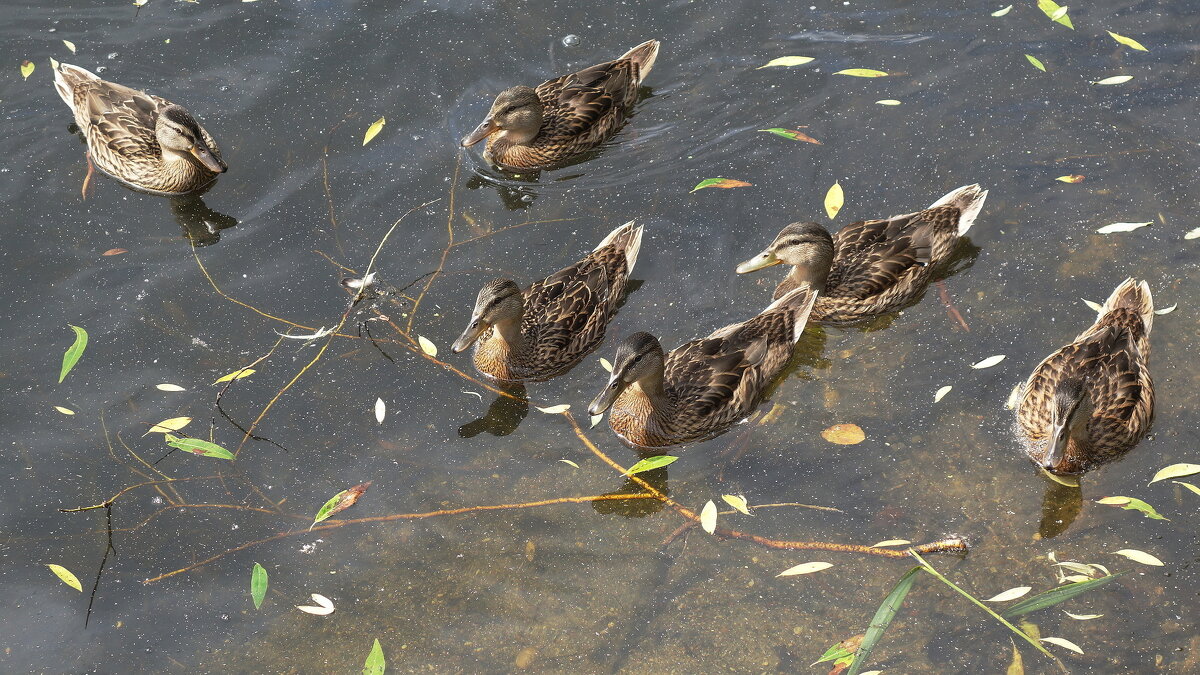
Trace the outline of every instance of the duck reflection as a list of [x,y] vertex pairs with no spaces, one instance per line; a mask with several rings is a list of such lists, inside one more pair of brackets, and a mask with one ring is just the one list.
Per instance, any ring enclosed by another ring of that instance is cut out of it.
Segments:
[[514,432],[527,415],[529,410],[529,400],[524,386],[518,383],[501,387],[508,395],[498,395],[488,408],[487,412],[480,418],[459,427],[458,435],[463,438],[472,438],[484,432],[494,436],[507,436]]
[[1065,532],[1076,519],[1082,510],[1082,492],[1076,480],[1073,485],[1055,478],[1048,478],[1046,489],[1042,502],[1042,511],[1038,529],[1038,538],[1049,539]]
[[495,188],[504,207],[510,211],[526,210],[538,197],[530,185],[538,182],[539,172],[535,171],[524,174],[493,173],[482,169],[476,169],[476,173],[469,178],[466,183],[466,189],[473,190],[489,187]]
[[221,231],[239,225],[237,218],[212,210],[197,194],[170,198],[170,209],[177,223],[181,227],[183,236],[197,247],[208,246],[220,241]]

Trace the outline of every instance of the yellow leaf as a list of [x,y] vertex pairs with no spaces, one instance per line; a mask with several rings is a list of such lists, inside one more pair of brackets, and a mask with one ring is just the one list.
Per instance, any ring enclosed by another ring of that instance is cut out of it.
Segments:
[[570,409],[570,404],[560,404],[547,407],[537,407],[538,410],[544,413],[551,414],[557,414],[562,413]]
[[76,47],[74,43],[65,39],[61,41],[73,54],[76,53]]
[[594,428],[603,418],[603,413],[597,415],[590,415],[589,418],[590,424],[590,428]]
[[1031,591],[1032,587],[1022,586],[1007,590],[985,600],[985,602],[1004,602],[1016,599],[1022,597]]
[[911,541],[902,539],[892,539],[878,542],[872,545],[873,549],[874,548],[893,546],[902,545],[906,545],[911,543]]
[[934,402],[936,403],[940,401],[947,394],[954,388],[950,385],[946,385],[939,388],[935,393]]
[[1053,637],[1047,637],[1045,638],[1041,638],[1041,641],[1060,646],[1080,654],[1084,653],[1082,649],[1079,646],[1072,642],[1063,638]]
[[1200,473],[1200,464],[1179,463],[1171,465],[1163,468],[1156,473],[1150,482],[1151,483],[1170,478],[1176,478],[1190,475]]
[[1196,494],[1200,496],[1200,488],[1193,484],[1187,482],[1181,481],[1171,481],[1186,488]]
[[178,392],[185,391],[184,387],[178,385],[166,383],[163,383],[156,385],[156,388],[162,391],[171,392]]
[[1055,180],[1067,183],[1075,184],[1081,182],[1085,179],[1085,175],[1073,174],[1071,175],[1066,175],[1058,177]]
[[75,411],[65,407],[59,406],[54,406],[55,409],[62,414],[70,416],[76,414]]
[[746,515],[751,515],[745,498],[741,496],[731,495],[726,494],[721,496],[724,501],[737,511]]
[[1107,497],[1095,500],[1097,504],[1112,505],[1122,505],[1130,503],[1130,498],[1122,496],[1114,496],[1112,497]]
[[845,75],[849,76],[871,78],[888,76],[887,72],[877,70],[861,68],[854,68],[837,71],[833,74]]
[[256,372],[256,370],[251,368],[244,368],[228,374],[217,379],[213,384],[217,384],[247,377]]
[[717,520],[717,508],[713,501],[709,500],[704,506],[700,515],[700,522],[703,529],[710,534],[714,534]]
[[1134,549],[1124,549],[1114,552],[1114,553],[1125,557],[1135,562],[1152,566],[1162,566],[1165,564],[1156,557],[1146,552]]
[[825,197],[824,204],[827,214],[830,219],[834,219],[844,204],[844,194],[839,182],[835,182],[829,189]]
[[1102,617],[1104,614],[1075,614],[1064,610],[1064,613],[1068,616],[1073,619],[1080,620],[1090,620]]
[[1106,78],[1093,82],[1096,85],[1115,85],[1124,83],[1133,79],[1133,76],[1127,75],[1119,75]]
[[882,100],[879,100],[874,103],[881,105],[894,106],[901,105],[901,101],[893,99],[886,99]]
[[371,141],[374,137],[380,133],[384,126],[386,121],[384,117],[381,117],[370,126],[365,133],[362,145],[364,146]]
[[602,367],[607,371],[611,373],[613,367],[611,363],[607,360],[601,357],[599,360]]
[[787,56],[774,59],[764,65],[757,68],[758,69],[771,67],[790,66],[802,65],[813,61],[815,57],[793,56]]
[[578,464],[571,460],[567,459],[561,459],[557,461],[559,461],[577,469],[580,468]]
[[847,423],[845,424],[836,424],[828,428],[821,432],[821,436],[829,442],[844,445],[850,445],[859,443],[865,440],[865,434],[861,428],[854,424]]
[[983,369],[995,366],[1004,360],[1007,357],[1004,355],[994,355],[976,363],[971,366],[974,369]]
[[1001,9],[993,12],[992,11],[991,16],[996,17],[1001,17],[1007,15],[1012,9],[1014,5],[1009,5]]
[[834,566],[830,563],[824,562],[810,562],[797,565],[786,570],[776,575],[778,577],[799,575],[808,574],[824,570]]
[[51,571],[64,583],[82,593],[82,587],[80,582],[75,575],[63,566],[55,564],[47,564]]
[[420,347],[424,353],[431,357],[436,357],[438,352],[436,345],[431,341],[424,337],[418,335],[418,342]]
[[189,417],[177,417],[164,420],[151,427],[143,436],[153,433],[169,433],[181,429],[191,422],[193,418]]
[[1116,33],[1111,31],[1107,31],[1110,36],[1119,43],[1130,47],[1136,50],[1145,51],[1149,50],[1136,40]]
[[23,78],[27,80],[29,76],[33,73],[35,69],[35,65],[27,60],[22,62],[20,69]]

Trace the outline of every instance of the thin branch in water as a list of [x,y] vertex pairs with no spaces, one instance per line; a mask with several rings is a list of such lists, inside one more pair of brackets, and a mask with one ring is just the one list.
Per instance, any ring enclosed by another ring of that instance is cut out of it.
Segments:
[[115,554],[116,550],[113,544],[112,509],[111,502],[105,505],[106,515],[107,545],[102,560],[93,585],[85,618],[85,630],[88,626],[93,609],[101,577],[107,563],[110,553]]

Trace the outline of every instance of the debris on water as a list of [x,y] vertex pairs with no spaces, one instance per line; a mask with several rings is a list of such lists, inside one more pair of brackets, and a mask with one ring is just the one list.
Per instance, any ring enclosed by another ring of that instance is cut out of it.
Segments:
[[569,34],[562,38],[562,44],[566,47],[572,47],[576,46],[581,43],[581,38],[577,35],[573,34]]

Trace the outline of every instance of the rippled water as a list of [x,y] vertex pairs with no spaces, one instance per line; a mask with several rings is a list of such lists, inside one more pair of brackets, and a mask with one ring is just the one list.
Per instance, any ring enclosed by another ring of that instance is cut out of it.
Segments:
[[[194,416],[189,432],[235,448],[242,435],[215,410],[213,380],[268,353],[289,321],[313,328],[338,324],[348,300],[338,263],[362,272],[388,227],[412,206],[439,199],[401,222],[376,261],[384,284],[417,293],[455,238],[416,315],[398,295],[380,300],[380,311],[440,346],[439,358],[472,374],[468,358],[447,354],[481,283],[499,274],[527,283],[576,259],[616,225],[635,217],[646,226],[638,280],[598,356],[631,331],[651,330],[670,348],[765,305],[777,274],[736,277],[731,270],[794,219],[823,219],[822,197],[838,180],[847,203],[832,225],[919,209],[956,186],[979,181],[992,192],[946,295],[970,329],[965,330],[932,289],[920,304],[869,329],[812,331],[793,370],[764,407],[774,419],[680,451],[681,460],[650,478],[692,509],[722,494],[835,507],[841,512],[782,507],[721,519],[729,527],[780,539],[860,543],[964,534],[974,546],[967,558],[933,557],[934,564],[981,598],[1015,586],[1053,587],[1050,554],[1130,572],[1112,585],[1061,607],[1103,618],[1077,622],[1055,608],[1029,615],[1042,632],[1078,643],[1082,657],[1053,647],[1073,673],[1196,672],[1200,662],[1196,606],[1198,496],[1171,482],[1146,484],[1161,466],[1195,462],[1197,243],[1181,238],[1196,222],[1198,21],[1191,3],[1105,2],[1070,7],[1075,31],[1053,23],[1029,2],[996,19],[1001,3],[664,3],[652,6],[439,2],[151,3],[8,3],[2,45],[0,162],[7,340],[0,344],[5,389],[0,602],[6,672],[355,672],[378,637],[393,672],[805,672],[830,644],[862,632],[906,563],[832,553],[775,551],[694,531],[662,548],[681,518],[649,501],[601,502],[368,523],[304,533],[315,510],[340,489],[373,480],[369,493],[343,519],[626,491],[623,478],[583,446],[561,418],[511,403],[397,345],[338,337],[266,414],[235,463],[173,453],[144,430],[164,417]],[[1180,307],[1155,321],[1151,367],[1159,389],[1155,432],[1123,461],[1085,476],[1081,494],[1048,485],[1018,451],[1003,400],[1034,365],[1093,318],[1079,298],[1100,301],[1128,274],[1148,279],[1158,305]],[[497,91],[610,58],[652,36],[664,42],[645,97],[630,125],[596,158],[535,177],[498,177],[454,142],[477,123]],[[198,204],[140,195],[99,177],[83,202],[84,152],[51,85],[51,56],[186,104],[217,138],[232,169]],[[886,673],[1001,673],[1012,652],[1007,631],[932,579],[922,579],[874,656]],[[221,399],[230,416],[246,425],[317,355],[321,346],[287,341]],[[561,379],[528,387],[532,404],[585,406],[606,378],[594,356]],[[86,630],[87,600],[107,543],[104,510],[62,514],[57,509],[97,504],[121,492],[112,509],[113,546]],[[92,342],[63,385],[55,382],[70,323],[87,328]],[[1108,494],[1143,498],[1171,520],[1157,520],[1091,502]],[[819,437],[832,423],[860,424],[867,441],[835,447]],[[626,467],[637,458],[600,426],[586,436]],[[269,569],[272,589],[257,612],[248,594],[253,562]],[[331,597],[338,612],[321,618],[295,611],[313,592]],[[825,573],[778,579],[776,573],[810,559],[836,563]],[[688,191],[709,176],[748,180],[751,188]],[[1153,552],[1166,566],[1144,567],[1111,553],[1125,547]],[[64,564],[83,580],[83,594],[59,583],[43,564]],[[278,533],[289,533],[150,584],[148,580]],[[789,141],[757,130],[804,127],[821,145]],[[1135,232],[1103,236],[1093,230],[1114,221],[1154,221]],[[817,57],[805,67],[755,69],[784,54]],[[860,80],[831,73],[854,67],[888,70],[892,77]],[[1058,672],[1054,664],[1024,647],[1027,673]],[[1121,47],[1104,30],[1140,39],[1148,54]],[[994,353],[1008,356],[998,367],[973,371],[968,365]],[[364,148],[363,131],[383,115],[385,130]],[[1088,84],[1116,73],[1135,77],[1119,87]],[[395,331],[375,320],[370,334],[391,340]],[[389,411],[382,425],[373,416],[376,397]],[[27,81],[18,72],[25,58],[37,64]],[[358,311],[343,332],[358,335]]]

